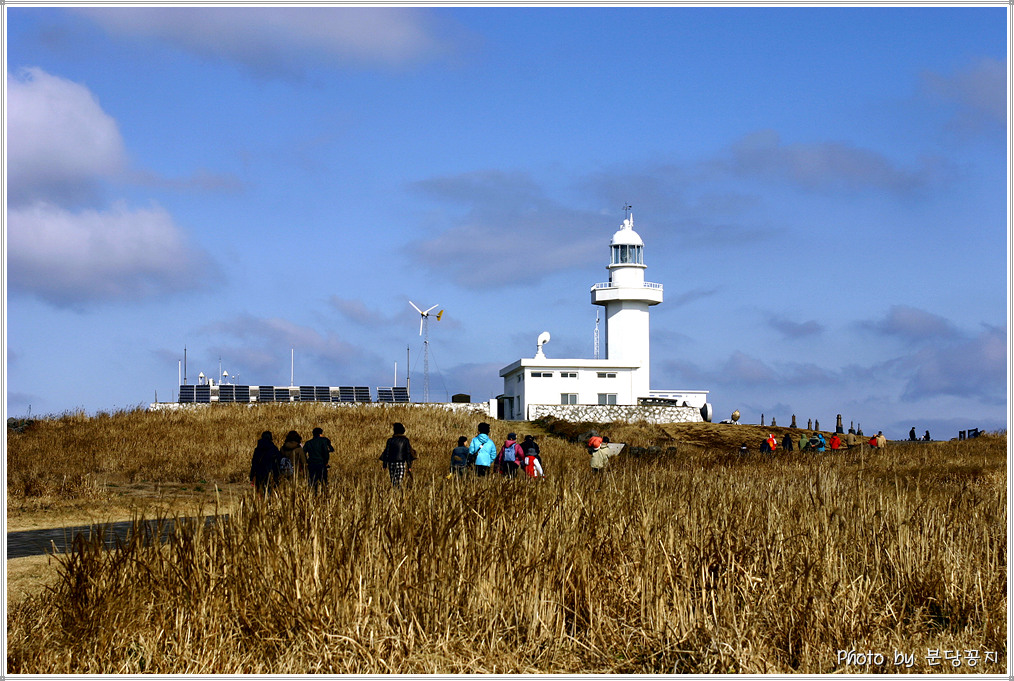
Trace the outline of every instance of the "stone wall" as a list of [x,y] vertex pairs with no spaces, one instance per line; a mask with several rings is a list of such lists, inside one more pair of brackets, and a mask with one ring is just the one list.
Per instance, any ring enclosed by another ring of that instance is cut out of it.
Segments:
[[645,421],[652,424],[671,423],[704,422],[700,409],[693,407],[659,406],[582,405],[561,405],[533,404],[528,406],[528,420],[534,420],[547,416],[551,416],[572,422],[593,422],[597,423]]

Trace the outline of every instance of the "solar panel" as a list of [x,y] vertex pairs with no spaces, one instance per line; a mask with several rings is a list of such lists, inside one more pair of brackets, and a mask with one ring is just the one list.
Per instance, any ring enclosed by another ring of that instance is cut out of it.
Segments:
[[370,390],[368,386],[358,386],[354,388],[355,400],[358,402],[372,402]]
[[274,386],[259,386],[258,390],[259,394],[258,399],[259,402],[274,402]]
[[339,401],[344,402],[354,402],[356,399],[355,392],[355,388],[351,386],[340,386],[339,389]]
[[195,402],[200,403],[210,403],[211,399],[211,385],[196,385],[195,388]]
[[331,396],[330,387],[326,386],[317,386],[315,389],[315,397],[316,401],[325,402],[331,402]]
[[236,403],[250,403],[250,386],[244,385],[234,385],[234,398]]
[[393,387],[392,390],[395,402],[402,402],[406,403],[410,401],[408,390],[406,387]]
[[393,403],[394,401],[393,389],[391,388],[377,387],[377,403]]
[[274,390],[274,402],[290,402],[291,398],[290,391],[288,387],[276,387]]
[[219,385],[219,403],[231,403],[235,401],[235,385]]
[[315,390],[314,386],[299,386],[299,401],[304,402],[315,401]]
[[179,385],[179,392],[178,403],[193,403],[195,400],[195,385]]

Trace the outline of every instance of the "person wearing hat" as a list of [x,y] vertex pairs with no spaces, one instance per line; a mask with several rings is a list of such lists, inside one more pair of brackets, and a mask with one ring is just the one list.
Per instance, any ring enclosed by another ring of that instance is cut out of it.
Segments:
[[521,448],[517,443],[515,433],[511,432],[507,438],[497,457],[498,468],[500,473],[511,478],[515,477],[519,466],[519,462],[524,454]]
[[396,489],[400,487],[401,482],[407,474],[411,475],[411,463],[416,458],[416,453],[409,440],[405,435],[405,428],[403,424],[395,422],[393,426],[393,436],[388,439],[384,450],[380,458],[389,473],[392,485]]

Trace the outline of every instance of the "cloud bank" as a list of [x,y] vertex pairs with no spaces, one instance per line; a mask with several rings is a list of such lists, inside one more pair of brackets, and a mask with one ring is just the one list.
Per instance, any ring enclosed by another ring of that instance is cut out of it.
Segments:
[[7,77],[8,93],[8,281],[12,291],[30,294],[59,307],[79,307],[95,301],[130,300],[196,288],[210,280],[207,254],[191,245],[184,231],[177,226],[168,212],[156,205],[134,210],[121,202],[97,209],[103,184],[125,173],[129,161],[116,121],[102,109],[96,97],[86,87],[33,67]]
[[402,67],[416,61],[431,59],[450,51],[451,42],[439,34],[448,27],[439,23],[427,12],[409,8],[351,7],[242,7],[169,7],[119,8],[91,8],[78,10],[111,33],[134,38],[155,38],[202,57],[234,61],[259,74],[277,75],[301,73],[307,65],[330,66],[346,64]]

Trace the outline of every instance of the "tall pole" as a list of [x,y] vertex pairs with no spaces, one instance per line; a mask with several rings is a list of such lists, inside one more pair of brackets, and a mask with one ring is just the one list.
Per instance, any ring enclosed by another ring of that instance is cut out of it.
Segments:
[[429,317],[427,314],[424,318],[424,402],[429,403],[429,357],[428,350],[429,342],[428,321]]
[[406,345],[406,358],[407,356],[406,365],[406,392],[411,396],[410,387],[410,346]]
[[291,349],[290,366],[290,387],[294,386],[294,345]]

